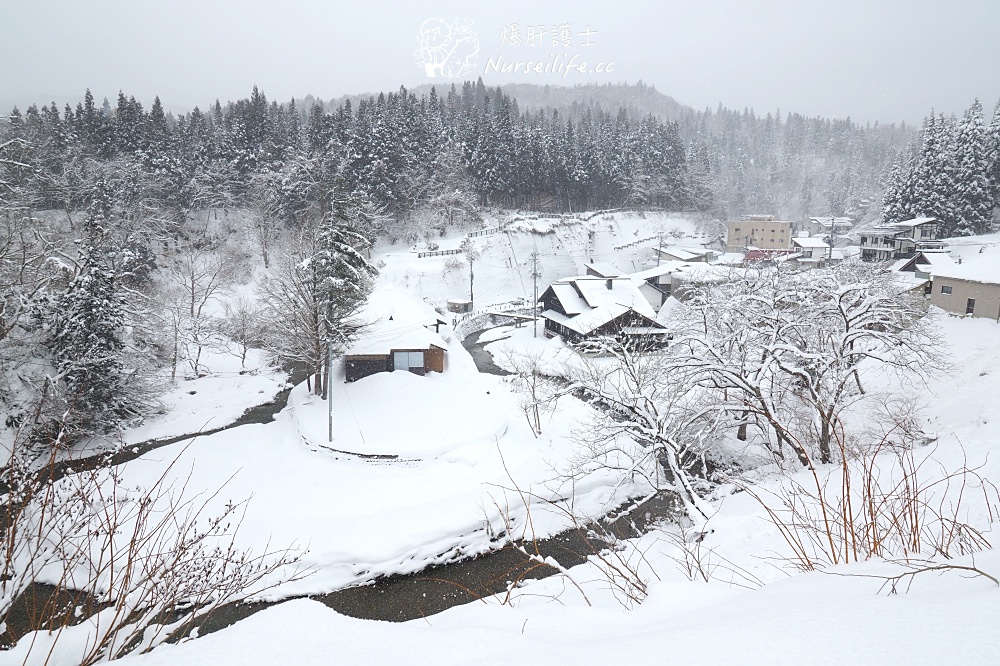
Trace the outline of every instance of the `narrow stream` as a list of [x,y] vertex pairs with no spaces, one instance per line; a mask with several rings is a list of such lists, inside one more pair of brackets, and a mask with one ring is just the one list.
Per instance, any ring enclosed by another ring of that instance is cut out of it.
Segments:
[[[544,578],[558,573],[558,569],[530,558],[513,545],[508,545],[475,558],[432,567],[413,574],[382,577],[367,584],[309,596],[342,614],[358,618],[399,622],[428,616],[461,604],[492,599],[502,599],[512,587],[527,579]],[[205,432],[149,441],[112,454],[71,461],[57,470],[58,478],[91,467],[122,464],[157,448],[199,435],[206,435],[252,423],[268,423],[285,407],[290,390],[286,389],[268,403],[250,409],[231,424]],[[589,556],[607,546],[605,542],[581,529],[571,529],[547,539],[521,544],[527,551],[543,558],[552,557],[561,565],[568,568],[585,562]],[[635,536],[658,519],[675,515],[676,507],[671,497],[655,497],[636,510],[626,514],[604,529],[621,538]],[[206,620],[199,631],[201,635],[219,630],[279,602],[231,603],[218,609]],[[45,586],[38,585],[26,592],[24,602],[7,617],[8,633],[0,638],[0,644],[18,639],[20,627],[28,626],[36,604],[43,603],[48,597]],[[478,344],[481,333],[467,337],[463,344],[470,352],[480,372],[501,375],[508,374],[494,364],[491,355]],[[291,382],[296,383],[304,380],[304,373],[292,371]]]

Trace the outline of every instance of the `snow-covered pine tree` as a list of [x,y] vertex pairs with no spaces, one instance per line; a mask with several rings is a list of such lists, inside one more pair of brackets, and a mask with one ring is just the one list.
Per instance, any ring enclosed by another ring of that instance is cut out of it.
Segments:
[[48,331],[46,345],[52,355],[69,410],[65,425],[71,433],[104,431],[139,413],[139,407],[132,399],[128,384],[133,379],[123,363],[125,318],[124,313],[126,302],[117,288],[114,272],[107,263],[99,246],[88,244],[83,250],[79,271],[63,292],[50,299],[46,314]]
[[993,113],[993,117],[986,133],[985,142],[985,159],[987,163],[987,180],[989,185],[994,206],[1000,208],[1000,101],[999,99]]
[[133,97],[126,98],[120,90],[114,118],[112,133],[114,138],[114,147],[121,153],[132,153],[142,145],[143,127],[145,123],[145,115],[141,104]]
[[704,212],[710,210],[715,203],[714,196],[712,178],[708,149],[704,141],[700,138],[691,144],[687,161],[688,165],[688,188],[690,193],[691,205],[695,210]]
[[468,172],[462,147],[452,140],[443,145],[432,164],[427,184],[426,197],[426,204],[438,214],[443,230],[458,221],[477,214],[479,200]]
[[954,197],[956,213],[959,220],[959,233],[972,235],[987,233],[992,230],[992,214],[994,203],[987,175],[986,136],[982,120],[982,107],[978,98],[965,113],[957,131],[955,150],[956,164]]
[[[356,318],[372,287],[372,280],[377,274],[377,269],[368,262],[364,254],[371,241],[358,214],[363,206],[358,199],[345,193],[342,181],[338,181],[331,195],[329,213],[320,223],[317,233],[314,253],[300,265],[311,288],[319,326],[319,334],[323,343],[330,346],[335,354],[340,354],[352,340],[362,325]],[[315,393],[326,395],[327,382],[319,380],[325,376],[324,369],[328,361],[324,361],[323,366],[316,369]]]
[[941,115],[936,116],[933,112],[925,119],[921,134],[921,145],[912,174],[912,206],[909,213],[914,216],[929,216],[939,219],[939,236],[968,235],[974,231],[963,226],[955,208],[955,167],[953,146],[954,122]]
[[888,176],[883,196],[882,209],[879,220],[881,224],[890,224],[912,218],[909,212],[911,203],[907,186],[907,181],[910,169],[901,167],[899,162],[894,162]]

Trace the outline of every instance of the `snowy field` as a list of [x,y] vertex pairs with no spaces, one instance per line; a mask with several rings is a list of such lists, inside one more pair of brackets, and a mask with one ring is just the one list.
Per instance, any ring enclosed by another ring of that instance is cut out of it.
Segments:
[[[446,326],[441,333],[448,346],[446,372],[421,377],[405,373],[383,373],[345,384],[341,365],[333,382],[334,441],[328,441],[328,404],[299,385],[291,393],[287,407],[272,423],[240,427],[162,447],[124,467],[128,486],[150,487],[169,468],[165,481],[211,491],[222,489],[208,509],[209,515],[229,502],[252,498],[236,542],[243,547],[294,545],[307,550],[303,563],[316,571],[311,577],[270,591],[269,598],[333,590],[386,574],[416,572],[431,564],[486,552],[510,519],[520,535],[551,536],[570,524],[561,511],[546,508],[544,500],[568,497],[572,492],[563,476],[577,451],[573,431],[589,417],[590,409],[572,397],[565,398],[538,438],[530,429],[517,397],[500,377],[480,374],[458,338]],[[474,238],[482,253],[474,268],[487,305],[531,294],[530,267],[520,272],[532,251],[538,251],[544,282],[578,274],[589,260],[616,258],[623,269],[632,270],[650,259],[659,234],[697,246],[703,239],[691,222],[674,216],[600,215],[587,222],[539,219],[519,222],[523,232]],[[210,356],[211,375],[182,382],[164,398],[167,413],[125,433],[126,443],[190,433],[230,423],[247,407],[269,401],[283,385],[283,376],[272,373],[238,374],[239,360]],[[385,262],[374,299],[409,298],[432,316],[451,298],[464,296],[469,266],[447,267],[455,255],[420,258],[409,247],[380,247],[372,257]],[[576,511],[597,516],[628,499],[632,490],[609,474],[575,486]],[[540,497],[528,509],[511,489],[514,484]],[[463,236],[441,239],[441,249],[457,246]],[[647,239],[624,251],[615,252],[615,245]],[[538,340],[526,338],[526,344],[546,345],[540,331]]]
[[[1000,588],[988,579],[956,571],[919,574],[909,590],[887,595],[881,577],[902,572],[899,564],[874,561],[801,574],[788,564],[788,546],[756,500],[728,484],[710,498],[714,513],[700,546],[711,580],[689,580],[681,563],[692,538],[666,526],[639,539],[629,552],[645,554],[639,569],[649,586],[647,600],[627,612],[598,563],[587,563],[562,576],[530,582],[514,591],[511,605],[493,599],[458,607],[426,619],[397,624],[351,619],[309,599],[285,602],[213,635],[124,660],[131,664],[479,664],[508,663],[514,655],[547,664],[696,662],[709,664],[996,663],[1000,652]],[[566,497],[571,488],[561,475],[578,452],[574,432],[591,417],[590,407],[567,395],[535,436],[507,380],[479,373],[455,334],[446,327],[447,372],[420,377],[401,372],[377,374],[349,384],[338,374],[333,384],[334,438],[328,442],[327,403],[297,386],[274,423],[244,426],[161,448],[125,466],[128,485],[152,485],[166,470],[191,488],[221,490],[214,504],[251,498],[236,544],[245,547],[298,545],[314,575],[269,591],[268,598],[330,591],[384,574],[414,572],[431,564],[487,551],[507,518],[528,534],[528,512],[511,488],[514,484],[548,500]],[[681,246],[697,247],[707,240],[694,223],[676,218],[608,215],[581,224],[528,219],[523,232],[474,238],[481,255],[474,263],[477,308],[532,296],[530,253],[538,252],[542,284],[583,273],[585,264],[596,260],[630,272],[646,267],[661,232]],[[940,350],[953,368],[914,393],[923,429],[938,440],[921,451],[949,470],[966,463],[985,477],[1000,481],[1000,463],[993,458],[1000,397],[1000,329],[993,321],[952,317],[934,311],[948,346]],[[169,412],[126,434],[127,442],[184,433],[234,420],[245,407],[272,399],[285,377],[264,372],[244,376],[221,364],[211,376],[185,383],[164,399]],[[372,257],[382,262],[380,286],[407,290],[421,306],[442,309],[447,299],[468,297],[469,270],[461,255],[419,258],[412,248],[384,245]],[[501,367],[507,355],[529,353],[555,365],[573,362],[569,350],[525,328],[505,327],[482,335]],[[632,489],[617,487],[610,472],[575,487],[577,513],[593,516],[627,499]],[[531,529],[541,537],[565,528],[565,516],[537,501],[530,508]],[[1000,577],[1000,556],[989,550],[951,561]],[[996,541],[987,505],[971,503],[961,516]],[[74,642],[62,641],[49,663],[59,663]],[[439,240],[441,250],[459,246],[460,235]],[[777,479],[763,478],[761,488],[776,488]],[[4,656],[19,664],[19,647]]]
[[[743,492],[715,499],[716,512],[703,545],[717,569],[711,582],[689,581],[679,567],[680,550],[663,532],[653,531],[636,545],[646,553],[650,596],[640,605],[626,612],[597,566],[588,564],[570,570],[586,597],[560,577],[531,582],[516,592],[512,606],[494,600],[457,607],[430,618],[399,624],[364,621],[341,616],[317,602],[302,600],[281,604],[221,632],[184,645],[163,647],[149,655],[130,658],[135,664],[215,664],[326,663],[333,654],[340,663],[506,664],[513,653],[551,664],[644,663],[672,660],[714,664],[943,664],[948,663],[993,664],[1000,653],[1000,590],[992,581],[957,571],[921,574],[895,595],[884,590],[882,577],[902,572],[900,565],[875,561],[800,574],[783,565],[787,547],[756,503]],[[996,445],[995,421],[1000,389],[1000,341],[995,322],[936,315],[951,346],[946,351],[955,369],[952,375],[937,378],[923,396],[926,424],[940,438],[933,456],[945,466],[960,464],[965,456],[987,476],[1000,479],[1000,464],[988,457]],[[953,560],[953,565],[974,566],[995,576],[1000,572],[1000,556],[991,550]],[[988,516],[981,513],[966,516],[993,537]],[[760,582],[746,586],[748,578],[730,576],[723,570],[731,566]]]

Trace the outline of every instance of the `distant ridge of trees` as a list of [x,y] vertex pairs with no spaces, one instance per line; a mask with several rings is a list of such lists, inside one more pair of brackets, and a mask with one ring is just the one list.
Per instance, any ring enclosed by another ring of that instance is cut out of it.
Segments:
[[907,145],[913,132],[907,126],[862,126],[847,120],[828,120],[778,112],[758,116],[751,110],[691,110],[644,84],[589,85],[566,88],[521,84],[489,89],[481,80],[443,89],[427,87],[324,102],[311,97],[279,104],[255,88],[248,98],[176,115],[165,113],[158,97],[149,108],[121,92],[115,104],[98,104],[88,92],[82,102],[59,109],[55,103],[11,112],[0,128],[4,158],[31,168],[8,167],[1,174],[18,192],[17,198],[36,208],[79,209],[99,164],[110,165],[129,182],[123,189],[179,216],[213,201],[244,206],[255,183],[268,179],[288,222],[323,189],[301,184],[303,173],[329,186],[336,177],[397,217],[406,216],[442,194],[441,183],[430,183],[441,160],[470,188],[479,205],[556,212],[625,206],[702,211],[722,217],[765,211],[791,217],[849,212],[865,200],[879,199],[887,167]]

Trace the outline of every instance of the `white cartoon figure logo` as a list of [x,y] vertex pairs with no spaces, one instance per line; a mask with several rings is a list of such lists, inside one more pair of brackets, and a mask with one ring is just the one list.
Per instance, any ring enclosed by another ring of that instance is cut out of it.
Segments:
[[415,62],[423,67],[428,77],[435,78],[439,77],[454,78],[462,77],[476,67],[479,48],[478,36],[471,20],[458,18],[449,21],[442,18],[426,19],[421,25],[418,38],[419,47],[414,53]]

